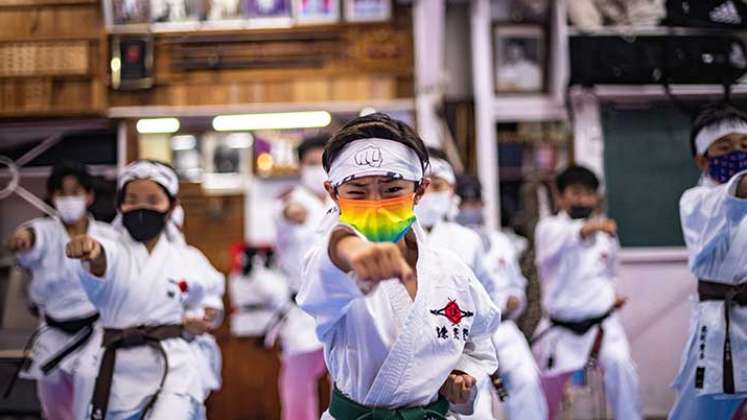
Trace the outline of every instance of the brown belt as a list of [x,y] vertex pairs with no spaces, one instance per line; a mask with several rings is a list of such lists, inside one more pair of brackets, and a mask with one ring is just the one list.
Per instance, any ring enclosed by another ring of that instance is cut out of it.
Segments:
[[152,408],[164,384],[169,368],[169,363],[167,355],[161,344],[162,340],[182,337],[183,327],[178,325],[167,325],[145,326],[123,329],[117,329],[105,328],[102,345],[105,349],[95,385],[92,401],[91,420],[104,420],[106,416],[113,377],[116,357],[116,353],[118,349],[148,346],[159,352],[164,362],[164,369],[158,389],[143,411],[141,418]]
[[735,394],[735,389],[733,362],[730,334],[730,308],[735,304],[742,306],[747,306],[747,282],[736,285],[727,284],[703,280],[699,280],[698,285],[699,301],[724,301],[725,337],[723,355],[723,390],[725,394]]

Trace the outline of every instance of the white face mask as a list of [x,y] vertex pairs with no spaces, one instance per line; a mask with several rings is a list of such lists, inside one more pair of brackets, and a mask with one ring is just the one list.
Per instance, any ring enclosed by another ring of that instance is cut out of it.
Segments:
[[301,184],[316,194],[321,194],[325,193],[324,183],[328,178],[327,174],[322,165],[303,165],[301,169]]
[[445,218],[452,208],[453,204],[452,195],[452,191],[443,191],[439,192],[429,192],[424,195],[415,207],[414,211],[419,222],[426,227],[431,227],[441,220]]
[[63,222],[70,224],[80,220],[85,213],[87,208],[86,197],[78,195],[79,196],[72,196],[58,197],[54,199],[54,203],[55,207],[59,213],[59,215]]

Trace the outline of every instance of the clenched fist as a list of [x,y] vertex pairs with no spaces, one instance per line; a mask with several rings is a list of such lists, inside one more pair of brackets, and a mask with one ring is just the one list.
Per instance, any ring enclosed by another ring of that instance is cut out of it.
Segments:
[[307,211],[302,205],[295,203],[289,203],[285,208],[283,213],[285,218],[290,222],[294,224],[302,224],[306,222],[307,216]]
[[476,379],[470,375],[460,371],[455,370],[450,373],[446,381],[442,386],[439,393],[444,396],[451,404],[464,404],[468,402],[471,396],[472,390],[476,383]]
[[98,241],[87,235],[81,235],[72,239],[66,246],[66,253],[67,257],[75,259],[80,259],[84,261],[95,261],[102,255],[102,249],[101,245]]
[[365,281],[374,282],[395,278],[399,279],[404,283],[414,281],[415,277],[413,270],[408,263],[397,245],[392,243],[366,243],[364,246],[351,250],[348,258],[352,269],[358,279]]
[[596,218],[589,221],[582,227],[581,232],[581,236],[586,239],[596,232],[602,232],[607,234],[612,237],[617,236],[617,225],[615,221],[611,219],[604,217],[599,217],[601,218]]
[[17,229],[14,233],[6,242],[6,247],[12,252],[23,252],[27,251],[33,247],[35,242],[35,234],[33,230],[29,228],[23,228]]

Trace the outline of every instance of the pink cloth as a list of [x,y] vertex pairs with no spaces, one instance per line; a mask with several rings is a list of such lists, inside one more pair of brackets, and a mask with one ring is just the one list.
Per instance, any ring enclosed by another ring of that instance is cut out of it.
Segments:
[[551,420],[555,420],[555,416],[559,413],[561,403],[563,399],[563,394],[565,386],[574,372],[569,372],[551,376],[540,375],[541,382],[547,402],[548,410],[548,418]]
[[327,373],[322,350],[310,352],[283,356],[279,382],[279,388],[281,403],[281,420],[318,420],[320,416],[318,402],[318,380]]
[[747,420],[747,399],[745,399],[740,406],[735,414],[733,418],[733,420]]
[[51,420],[73,420],[73,410],[74,392],[73,379],[71,375],[60,370],[58,370],[41,380],[37,380],[37,393],[46,419]]

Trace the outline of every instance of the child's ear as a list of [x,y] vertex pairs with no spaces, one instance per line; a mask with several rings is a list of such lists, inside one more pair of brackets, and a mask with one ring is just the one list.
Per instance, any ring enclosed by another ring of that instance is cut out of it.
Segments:
[[324,187],[326,191],[332,200],[336,203],[337,203],[337,195],[336,190],[332,185],[330,181],[325,181],[324,183]]
[[694,159],[696,164],[700,170],[704,172],[708,170],[708,166],[709,166],[708,162],[708,158],[704,155],[696,155]]
[[426,177],[425,177],[421,179],[421,180],[417,185],[415,192],[414,200],[414,204],[418,204],[418,203],[422,198],[431,182],[430,178]]

